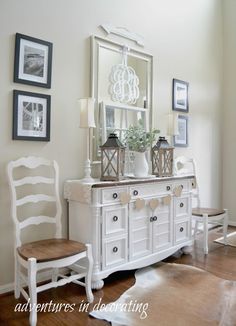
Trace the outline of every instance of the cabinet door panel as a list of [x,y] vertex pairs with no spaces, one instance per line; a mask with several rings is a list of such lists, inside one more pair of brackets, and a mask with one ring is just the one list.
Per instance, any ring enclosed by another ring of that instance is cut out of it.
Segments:
[[172,223],[173,225],[172,219],[173,221],[172,214],[172,204],[168,205],[162,205],[156,209],[155,216],[158,218],[152,223],[153,233],[153,251],[160,251],[169,248],[173,243],[173,230]]
[[149,209],[146,205],[142,210],[137,210],[134,203],[131,203],[129,208],[130,216],[129,223],[130,235],[129,239],[130,251],[130,261],[135,259],[152,253],[152,248],[151,229],[150,214]]

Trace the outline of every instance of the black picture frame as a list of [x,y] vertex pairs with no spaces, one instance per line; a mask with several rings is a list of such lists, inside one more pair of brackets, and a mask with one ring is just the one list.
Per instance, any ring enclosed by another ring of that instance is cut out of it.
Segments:
[[177,79],[173,79],[172,88],[172,110],[176,111],[185,112],[185,113],[189,112],[189,101],[188,94],[189,84],[188,82]]
[[51,88],[52,57],[53,44],[49,42],[22,34],[16,33],[15,40],[15,47],[14,70],[14,82],[48,88]]
[[44,141],[50,141],[50,128],[51,100],[51,96],[43,94],[29,92],[16,90],[13,90],[13,122],[12,139],[17,140]]
[[174,136],[173,137],[173,142],[175,147],[188,147],[188,125],[189,121],[187,116],[185,115],[178,115],[178,128],[179,134]]

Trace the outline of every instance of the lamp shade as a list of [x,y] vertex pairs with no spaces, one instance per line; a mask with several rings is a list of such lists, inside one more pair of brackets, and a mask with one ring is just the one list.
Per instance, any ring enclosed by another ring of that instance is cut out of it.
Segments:
[[85,99],[80,99],[78,100],[79,104],[80,116],[80,128],[94,128],[96,127],[94,119],[94,107],[95,99],[93,98],[83,98]]

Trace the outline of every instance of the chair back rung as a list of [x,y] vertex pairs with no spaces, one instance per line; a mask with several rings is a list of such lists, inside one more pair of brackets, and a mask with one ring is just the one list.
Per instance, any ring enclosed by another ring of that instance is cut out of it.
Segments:
[[20,206],[29,203],[36,203],[44,201],[51,202],[56,202],[56,198],[55,196],[51,196],[42,194],[37,194],[35,195],[29,195],[17,200],[16,201],[16,206]]
[[55,217],[43,216],[44,215],[40,216],[36,216],[30,217],[19,223],[19,228],[22,229],[30,225],[38,225],[44,223],[52,223],[50,224],[56,223]]
[[43,177],[39,176],[34,176],[30,177],[27,177],[13,181],[13,185],[16,187],[25,185],[30,184],[34,185],[37,184],[54,184],[54,179],[52,178]]

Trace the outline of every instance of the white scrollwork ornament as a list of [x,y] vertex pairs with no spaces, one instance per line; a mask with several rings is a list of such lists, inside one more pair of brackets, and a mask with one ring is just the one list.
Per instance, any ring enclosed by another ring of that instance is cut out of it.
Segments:
[[135,72],[133,68],[127,65],[127,54],[128,48],[124,46],[123,51],[122,63],[113,66],[110,75],[110,81],[111,83],[109,88],[109,92],[111,96],[112,101],[116,101],[129,104],[135,104],[139,96],[139,79]]

